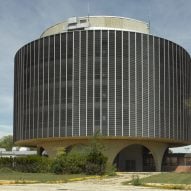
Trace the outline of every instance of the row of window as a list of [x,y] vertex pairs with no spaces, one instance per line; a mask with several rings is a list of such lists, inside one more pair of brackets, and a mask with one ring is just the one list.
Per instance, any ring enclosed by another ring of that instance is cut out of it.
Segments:
[[[138,33],[117,31],[76,31],[47,37],[33,42],[25,46],[17,53],[15,58],[14,123],[14,130],[16,133],[16,140],[25,139],[27,132],[35,131],[39,137],[44,135],[38,133],[41,126],[44,131],[51,129],[49,136],[53,136],[54,132],[65,131],[65,136],[76,135],[81,128],[84,136],[88,132],[94,132],[99,127],[102,134],[107,135],[158,137],[173,138],[181,140],[187,140],[189,136],[189,122],[187,119],[189,116],[189,109],[184,105],[190,94],[190,89],[189,85],[190,79],[189,73],[190,69],[190,57],[181,47],[169,41],[160,38]],[[61,104],[65,103],[65,112],[56,109],[61,100]],[[47,111],[41,108],[44,103],[44,109],[48,103],[51,109]],[[103,116],[97,120],[96,116]],[[99,101],[99,113],[97,110]],[[31,137],[35,133],[30,133]],[[43,117],[48,115],[49,118]]]

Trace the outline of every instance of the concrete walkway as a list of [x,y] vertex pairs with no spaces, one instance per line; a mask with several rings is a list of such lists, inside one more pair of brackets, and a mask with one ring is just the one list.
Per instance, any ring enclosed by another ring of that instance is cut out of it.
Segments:
[[[151,188],[135,186],[128,186],[122,185],[122,182],[127,181],[132,179],[132,175],[134,174],[135,176],[135,173],[119,173],[118,176],[113,177],[109,178],[99,179],[92,179],[81,181],[65,183],[57,184],[26,184],[8,185],[4,185],[0,186],[0,190],[5,191],[56,191],[84,191],[143,191],[141,190],[150,191],[156,191],[160,189],[158,188]],[[144,177],[152,175],[154,173],[138,173],[139,177]],[[166,189],[162,189],[162,191],[167,191]]]

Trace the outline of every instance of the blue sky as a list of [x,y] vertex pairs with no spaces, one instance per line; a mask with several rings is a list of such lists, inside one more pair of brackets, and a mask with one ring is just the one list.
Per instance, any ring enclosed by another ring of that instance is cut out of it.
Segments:
[[90,2],[90,15],[110,15],[134,18],[148,22],[150,20],[152,34],[169,39],[183,46],[191,54],[191,2],[190,0],[0,0],[0,137],[5,135],[12,134],[13,108],[13,88],[14,66],[14,56],[17,50],[26,43],[38,38],[43,31],[48,27],[73,16],[83,16],[88,14],[88,1]]

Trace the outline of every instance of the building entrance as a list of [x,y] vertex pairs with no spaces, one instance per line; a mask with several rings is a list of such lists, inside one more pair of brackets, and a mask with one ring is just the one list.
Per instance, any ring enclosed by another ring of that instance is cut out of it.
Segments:
[[122,171],[133,172],[137,171],[141,172],[141,171],[145,172],[150,171],[155,171],[155,166],[154,159],[150,151],[145,147],[141,145],[130,145],[120,151],[117,155],[114,161],[114,163],[116,166],[118,171]]
[[136,160],[126,160],[126,169],[124,170],[129,171],[136,171]]

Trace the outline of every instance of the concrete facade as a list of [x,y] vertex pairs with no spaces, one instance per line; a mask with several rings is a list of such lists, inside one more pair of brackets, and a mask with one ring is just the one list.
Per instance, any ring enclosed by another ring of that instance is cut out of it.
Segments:
[[149,27],[148,23],[141,21],[129,18],[110,16],[92,16],[86,17],[88,16],[84,17],[74,17],[50,27],[50,28],[47,29],[42,33],[41,38],[52,35],[61,33],[67,31],[68,31],[68,29],[79,29],[83,28],[85,30],[105,29],[108,30],[117,29],[127,31],[139,32],[147,34],[149,34]]
[[[162,141],[149,140],[134,139],[136,140],[130,139],[130,140],[122,138],[121,139],[111,138],[109,139],[107,138],[102,137],[97,140],[104,146],[104,147],[103,151],[104,155],[108,157],[108,162],[112,163],[113,164],[116,157],[119,153],[121,151],[129,146],[135,147],[131,149],[130,152],[126,153],[126,152],[123,154],[132,155],[132,151],[134,153],[138,152],[134,149],[138,148],[138,151],[140,151],[140,146],[143,146],[148,149],[151,153],[154,159],[156,171],[161,171],[161,167],[164,154],[167,149],[171,146],[171,147],[177,144],[177,143],[170,142],[172,143],[165,143]],[[17,144],[22,145],[34,146],[35,144],[38,148],[43,147],[47,152],[50,158],[51,157],[55,157],[57,152],[61,150],[64,150],[71,146],[85,144],[83,145],[89,144],[92,138],[82,137],[84,138],[71,138],[65,139],[61,138],[49,139],[41,139],[21,141],[17,142]],[[136,167],[141,170],[142,166],[141,164]],[[137,164],[142,161],[139,159],[135,159],[137,160]],[[137,155],[141,156],[140,153]]]

